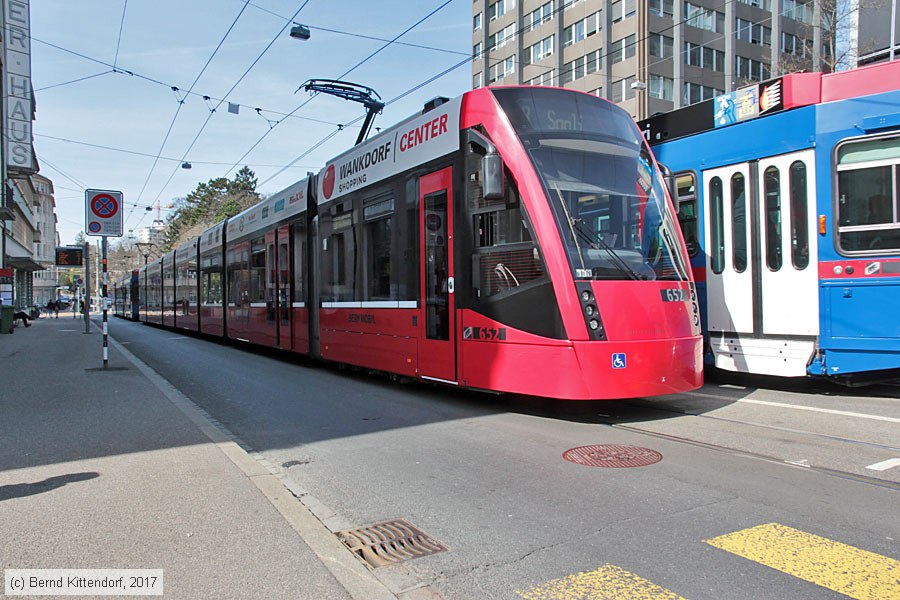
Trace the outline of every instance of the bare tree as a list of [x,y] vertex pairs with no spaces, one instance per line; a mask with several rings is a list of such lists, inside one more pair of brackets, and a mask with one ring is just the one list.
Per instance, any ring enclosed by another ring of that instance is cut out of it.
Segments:
[[[858,39],[858,24],[861,11],[876,12],[883,8],[889,7],[889,0],[811,0],[803,10],[811,11],[811,18],[798,28],[798,35],[792,52],[780,54],[780,72],[773,75],[804,71],[836,72],[857,67],[857,57],[876,50],[875,41],[870,39]],[[781,51],[781,40],[773,40],[773,44],[778,44]]]

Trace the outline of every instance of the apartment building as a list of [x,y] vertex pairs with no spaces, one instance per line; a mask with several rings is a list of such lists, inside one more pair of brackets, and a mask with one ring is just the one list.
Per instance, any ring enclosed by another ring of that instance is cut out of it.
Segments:
[[33,294],[34,302],[44,306],[51,299],[55,299],[58,282],[58,271],[55,261],[55,254],[56,248],[59,244],[59,237],[57,229],[57,218],[53,184],[51,180],[41,175],[36,174],[31,177],[32,185],[35,190],[33,207],[37,228],[34,244],[33,259],[44,268],[33,273]]
[[565,86],[613,100],[638,119],[691,104],[785,72],[819,69],[827,66],[827,44],[823,44],[823,29],[811,25],[823,21],[817,4],[795,0],[473,0],[473,87],[519,84]]

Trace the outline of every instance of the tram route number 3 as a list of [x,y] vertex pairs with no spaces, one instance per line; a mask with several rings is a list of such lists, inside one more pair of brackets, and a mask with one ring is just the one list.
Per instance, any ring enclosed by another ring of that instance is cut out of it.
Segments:
[[690,298],[690,294],[689,290],[681,289],[662,289],[660,291],[663,302],[687,302]]
[[464,339],[470,339],[488,341],[505,341],[507,332],[506,328],[465,327],[463,334]]

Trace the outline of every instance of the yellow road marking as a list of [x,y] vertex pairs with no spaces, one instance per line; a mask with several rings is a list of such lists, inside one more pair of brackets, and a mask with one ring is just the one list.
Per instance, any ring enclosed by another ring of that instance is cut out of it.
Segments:
[[770,523],[724,535],[705,541],[710,545],[762,564],[858,600],[900,600],[900,561],[774,523]]
[[524,592],[519,591],[516,593],[526,600],[686,600],[676,594],[619,567],[607,564],[591,572],[584,572],[547,582]]

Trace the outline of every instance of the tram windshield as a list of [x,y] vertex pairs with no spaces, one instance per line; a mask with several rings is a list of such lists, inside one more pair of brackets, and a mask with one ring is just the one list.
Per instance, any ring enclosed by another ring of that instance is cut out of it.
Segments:
[[649,151],[634,122],[625,111],[601,99],[565,90],[537,88],[494,88],[493,92],[527,151],[540,177],[552,208],[576,279],[688,280],[687,270],[678,240],[676,218],[665,199],[662,182]]

